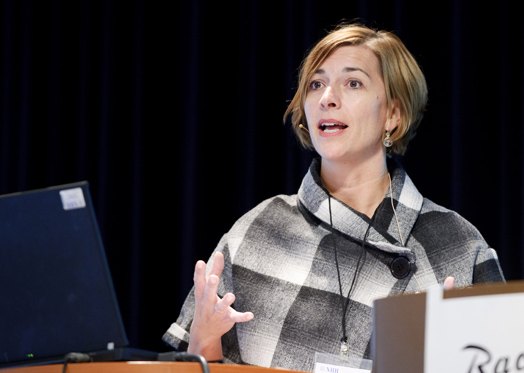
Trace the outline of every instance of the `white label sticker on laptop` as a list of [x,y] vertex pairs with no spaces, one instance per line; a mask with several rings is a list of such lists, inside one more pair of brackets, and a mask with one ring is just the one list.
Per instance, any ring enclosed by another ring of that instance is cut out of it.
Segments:
[[62,190],[59,192],[64,210],[69,210],[81,208],[84,208],[86,205],[82,189],[79,187],[77,188]]

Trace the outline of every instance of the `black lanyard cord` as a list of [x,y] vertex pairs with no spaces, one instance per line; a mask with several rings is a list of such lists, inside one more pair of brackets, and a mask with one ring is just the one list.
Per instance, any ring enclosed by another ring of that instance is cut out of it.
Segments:
[[[374,214],[368,226],[363,239],[361,249],[357,263],[355,271],[347,297],[344,298],[342,288],[342,284],[338,259],[338,255],[337,251],[336,240],[333,236],[333,243],[337,273],[338,278],[339,288],[342,310],[342,326],[343,336],[341,340],[342,343],[347,343],[348,339],[347,335],[346,324],[347,310],[350,303],[350,297],[356,282],[357,276],[360,271],[363,264],[362,258],[365,254],[365,249],[364,249],[366,240],[375,217],[375,214]],[[328,201],[331,230],[335,230],[333,228],[332,214],[331,207],[331,197],[329,194]]]

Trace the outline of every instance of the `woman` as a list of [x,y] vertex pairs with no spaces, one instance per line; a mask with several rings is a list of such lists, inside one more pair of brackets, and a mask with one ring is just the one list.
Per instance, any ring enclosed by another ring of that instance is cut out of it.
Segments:
[[165,341],[177,348],[200,354],[208,359],[309,371],[313,370],[315,352],[370,358],[371,310],[373,300],[394,294],[422,291],[435,284],[444,282],[448,285],[467,286],[475,282],[504,281],[495,251],[489,247],[477,230],[459,215],[422,197],[402,168],[388,157],[388,153],[403,154],[422,117],[427,98],[425,79],[415,60],[396,36],[387,32],[378,32],[356,24],[338,27],[316,45],[302,64],[297,92],[285,115],[292,115],[293,127],[303,146],[315,149],[321,157],[313,162],[297,194],[292,196],[277,196],[265,201],[241,218],[222,239],[208,265],[200,260],[195,267],[194,288],[185,303],[180,316],[164,336]]

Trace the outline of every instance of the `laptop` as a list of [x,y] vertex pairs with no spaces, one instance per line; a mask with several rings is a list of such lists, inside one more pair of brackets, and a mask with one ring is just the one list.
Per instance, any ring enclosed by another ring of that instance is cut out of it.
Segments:
[[94,361],[144,360],[156,360],[158,353],[130,348],[123,324],[91,199],[88,182],[81,182],[72,184],[0,196],[0,367],[63,362],[64,356],[72,352],[88,354]]

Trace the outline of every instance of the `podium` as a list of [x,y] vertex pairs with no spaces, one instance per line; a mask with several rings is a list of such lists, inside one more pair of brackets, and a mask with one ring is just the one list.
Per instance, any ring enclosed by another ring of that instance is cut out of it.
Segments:
[[524,371],[524,281],[515,281],[506,283],[482,284],[467,288],[444,290],[440,287],[431,288],[425,293],[401,295],[375,300],[373,311],[373,323],[374,327],[372,344],[373,366],[373,373],[494,372],[503,372]]
[[[439,287],[431,288],[425,293],[399,295],[375,300],[373,310],[373,328],[372,353],[374,373],[416,373],[511,372],[524,371],[524,280],[505,283],[476,285],[472,287],[444,291]],[[68,363],[66,373],[199,373],[203,371],[199,363],[188,362],[134,361],[130,362],[110,362]],[[250,366],[209,363],[210,373],[292,373],[297,371]],[[1,368],[0,373],[61,373],[64,369],[62,364]]]
[[[199,363],[187,362],[138,362],[134,362],[84,363],[71,363],[67,365],[66,373],[201,373],[202,369]],[[297,371],[282,369],[276,369],[253,366],[209,363],[210,373],[297,373]],[[63,364],[54,364],[50,365],[44,365],[9,368],[0,370],[1,373],[62,373],[63,369]]]

